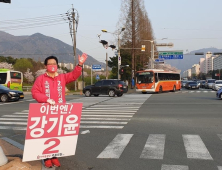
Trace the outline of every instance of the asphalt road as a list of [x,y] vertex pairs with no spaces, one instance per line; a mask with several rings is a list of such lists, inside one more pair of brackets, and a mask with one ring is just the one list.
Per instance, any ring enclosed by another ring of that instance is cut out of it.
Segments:
[[[127,94],[121,97],[110,98],[106,96],[92,97],[87,98],[82,96],[74,95],[66,96],[68,102],[83,102],[83,109],[80,132],[75,156],[64,157],[60,159],[62,166],[59,170],[119,170],[146,170],[144,169],[154,170],[222,170],[222,109],[221,100],[216,99],[215,91],[202,89],[198,90],[184,90],[175,92],[168,92],[160,94]],[[8,137],[24,145],[25,131],[25,121],[27,118],[28,106],[30,102],[34,102],[28,94],[23,102],[4,103],[0,103],[0,133],[2,137]],[[82,134],[84,131],[89,133]],[[13,119],[22,119],[20,120],[11,120]]]

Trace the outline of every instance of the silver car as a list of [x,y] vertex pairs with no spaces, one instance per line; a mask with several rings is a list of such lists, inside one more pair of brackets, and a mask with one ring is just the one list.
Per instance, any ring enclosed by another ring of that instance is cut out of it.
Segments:
[[214,84],[216,80],[214,79],[207,79],[205,83],[205,88],[210,89],[208,88],[212,89],[213,82]]
[[222,89],[222,80],[216,80],[214,84],[213,82],[212,89],[213,90],[215,90],[216,91],[220,89],[221,87]]

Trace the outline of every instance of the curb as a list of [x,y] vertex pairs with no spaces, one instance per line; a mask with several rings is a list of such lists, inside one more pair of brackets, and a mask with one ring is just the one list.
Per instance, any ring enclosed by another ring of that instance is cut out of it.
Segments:
[[18,169],[27,170],[42,170],[42,165],[41,161],[36,161],[22,162],[23,150],[24,146],[18,143],[17,142],[5,137],[1,138],[0,139],[0,145],[2,148],[5,155],[8,159],[8,163],[0,167],[0,170],[14,170]]

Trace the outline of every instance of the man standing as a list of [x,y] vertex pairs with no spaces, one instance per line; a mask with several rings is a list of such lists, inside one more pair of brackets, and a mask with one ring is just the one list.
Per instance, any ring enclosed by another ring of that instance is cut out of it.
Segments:
[[[83,53],[82,56],[79,56],[79,64],[75,67],[73,71],[68,73],[62,74],[58,74],[57,71],[58,65],[58,61],[57,57],[53,56],[50,56],[45,59],[44,64],[46,69],[46,73],[37,77],[31,90],[33,98],[36,99],[37,102],[42,103],[48,103],[52,105],[56,103],[65,103],[65,86],[66,84],[76,80],[81,74],[83,64],[86,60],[87,58],[87,54]],[[59,158],[54,157],[53,158],[44,160],[45,167],[50,168],[53,166],[58,167],[60,167],[60,163],[58,159]]]

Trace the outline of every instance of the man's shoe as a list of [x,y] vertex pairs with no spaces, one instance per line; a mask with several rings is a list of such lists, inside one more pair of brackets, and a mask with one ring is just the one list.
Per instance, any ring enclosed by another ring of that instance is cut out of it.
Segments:
[[51,159],[45,159],[43,160],[44,162],[44,166],[47,168],[52,168],[53,165]]
[[52,158],[51,160],[53,165],[56,167],[60,167],[61,165],[58,159],[59,158]]

